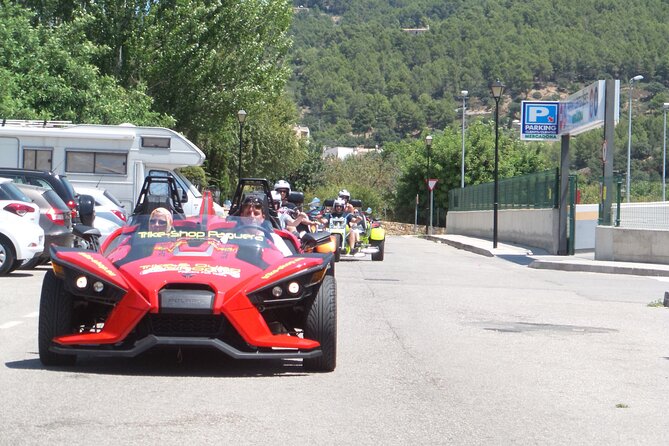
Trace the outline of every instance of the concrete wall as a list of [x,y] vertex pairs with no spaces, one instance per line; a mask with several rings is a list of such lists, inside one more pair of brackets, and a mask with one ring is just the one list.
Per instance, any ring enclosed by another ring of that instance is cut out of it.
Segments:
[[[519,209],[517,210],[498,210],[498,241],[502,243],[513,243],[541,248],[552,254],[558,254],[558,229],[559,215],[557,209]],[[452,211],[447,213],[446,233],[492,239],[493,225],[493,210],[487,211]]]
[[634,229],[605,226],[596,226],[595,260],[621,261],[649,263],[669,264],[669,230]]

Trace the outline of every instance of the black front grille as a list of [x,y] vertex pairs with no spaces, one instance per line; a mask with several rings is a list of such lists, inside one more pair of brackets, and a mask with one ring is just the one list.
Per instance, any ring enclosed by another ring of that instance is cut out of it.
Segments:
[[226,325],[226,321],[223,315],[203,315],[181,314],[151,314],[147,316],[150,327],[150,332],[159,336],[200,336],[217,337],[224,332]]

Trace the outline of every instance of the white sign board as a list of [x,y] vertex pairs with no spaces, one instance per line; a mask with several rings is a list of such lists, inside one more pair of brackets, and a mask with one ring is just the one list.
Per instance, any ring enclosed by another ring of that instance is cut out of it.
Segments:
[[[606,86],[605,80],[599,80],[569,97],[564,101],[560,102],[558,119],[559,123],[559,135],[566,134],[575,135],[600,127],[604,125]],[[619,81],[616,79],[616,86],[614,119],[617,124],[619,117]]]

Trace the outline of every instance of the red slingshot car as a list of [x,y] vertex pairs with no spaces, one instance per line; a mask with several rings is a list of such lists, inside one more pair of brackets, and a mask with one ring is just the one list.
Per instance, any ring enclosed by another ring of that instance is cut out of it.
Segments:
[[[210,194],[205,194],[200,217],[179,218],[176,212],[172,231],[156,232],[148,229],[148,217],[139,204],[129,226],[121,228],[111,235],[98,252],[55,246],[51,248],[52,271],[47,272],[42,287],[39,321],[39,358],[47,366],[73,365],[78,354],[106,356],[133,357],[155,346],[209,347],[235,358],[256,359],[279,358],[302,358],[304,367],[312,371],[333,371],[336,365],[336,287],[332,253],[308,252],[329,240],[329,235],[307,234],[300,240],[275,228],[248,222],[243,217],[229,216],[225,218],[214,215]],[[290,244],[294,254],[286,255],[276,247],[282,240]]]

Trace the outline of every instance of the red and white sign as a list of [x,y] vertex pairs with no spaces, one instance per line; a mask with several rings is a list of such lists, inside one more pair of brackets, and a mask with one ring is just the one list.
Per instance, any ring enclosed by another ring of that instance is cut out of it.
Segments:
[[430,191],[433,191],[435,187],[438,182],[438,179],[428,179],[427,181],[428,187]]

